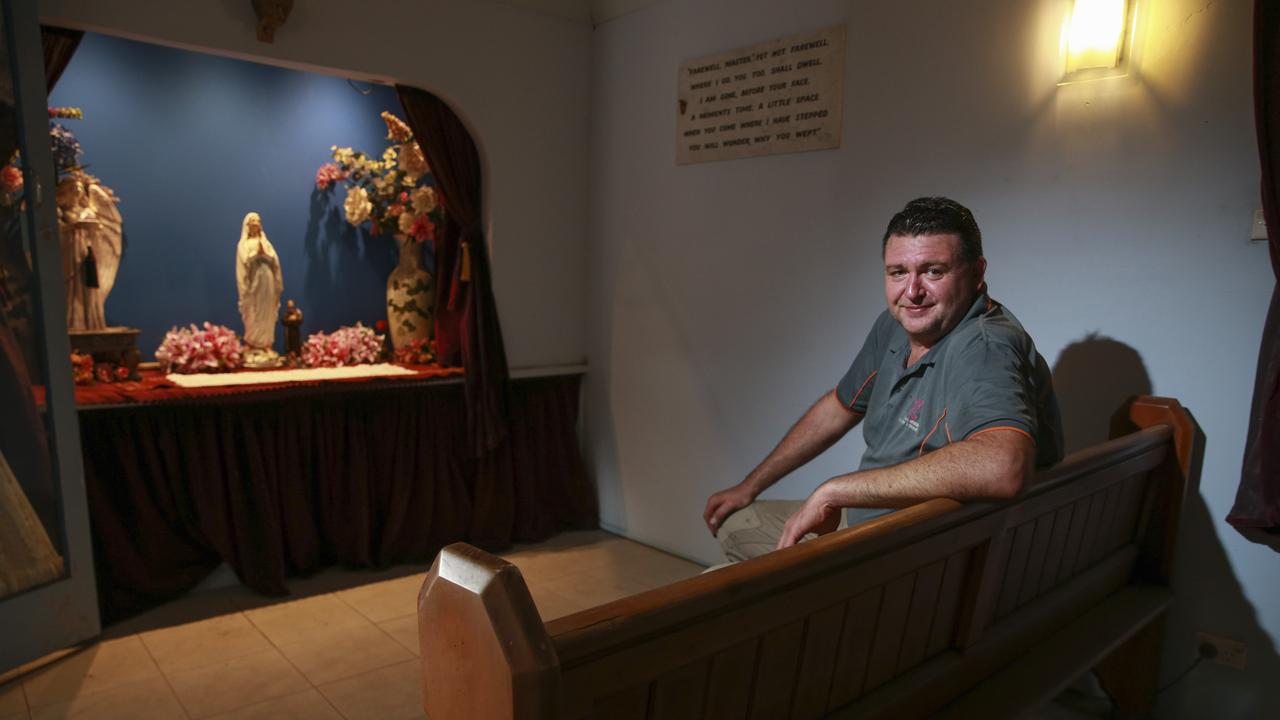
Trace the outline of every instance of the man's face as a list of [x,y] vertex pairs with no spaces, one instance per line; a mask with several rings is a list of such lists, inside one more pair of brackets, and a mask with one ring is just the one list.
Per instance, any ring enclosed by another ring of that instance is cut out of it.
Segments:
[[985,269],[985,259],[980,258],[974,263],[965,263],[961,256],[961,239],[956,233],[913,236],[891,235],[884,251],[886,297],[890,313],[906,332],[914,347],[927,349],[951,331],[963,317],[976,297]]

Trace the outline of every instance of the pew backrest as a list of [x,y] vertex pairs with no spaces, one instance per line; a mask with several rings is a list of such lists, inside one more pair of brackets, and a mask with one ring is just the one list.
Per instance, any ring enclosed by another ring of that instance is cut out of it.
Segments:
[[1131,402],[1115,428],[1136,431],[1075,454],[1041,475],[1020,498],[1000,504],[934,500],[768,555],[542,624],[516,567],[462,543],[444,549],[419,596],[424,678],[424,705],[431,718],[817,718],[840,713],[860,717],[921,717],[933,713],[1033,647],[1036,641],[1131,583],[1167,584],[1178,511],[1193,458],[1194,426],[1176,401],[1148,398]]

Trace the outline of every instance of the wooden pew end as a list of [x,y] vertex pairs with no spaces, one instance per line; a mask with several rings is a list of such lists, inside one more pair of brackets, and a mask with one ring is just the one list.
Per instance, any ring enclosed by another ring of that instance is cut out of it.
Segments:
[[553,716],[559,707],[559,664],[556,653],[518,568],[502,559],[463,543],[456,543],[441,550],[424,581],[418,600],[418,623],[423,675],[423,705],[428,717],[508,720]]

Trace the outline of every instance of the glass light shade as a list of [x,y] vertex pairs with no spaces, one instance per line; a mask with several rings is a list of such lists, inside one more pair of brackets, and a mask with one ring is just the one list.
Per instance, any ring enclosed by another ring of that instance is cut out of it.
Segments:
[[1125,31],[1128,4],[1126,0],[1076,0],[1066,27],[1066,73],[1070,74],[1082,70],[1097,68],[1114,68],[1120,63]]

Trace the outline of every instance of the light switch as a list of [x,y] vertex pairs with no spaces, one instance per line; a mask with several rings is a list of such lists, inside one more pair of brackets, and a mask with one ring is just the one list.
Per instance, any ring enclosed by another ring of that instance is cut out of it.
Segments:
[[1267,228],[1263,209],[1260,208],[1255,211],[1251,228],[1251,241],[1265,241],[1268,239]]

